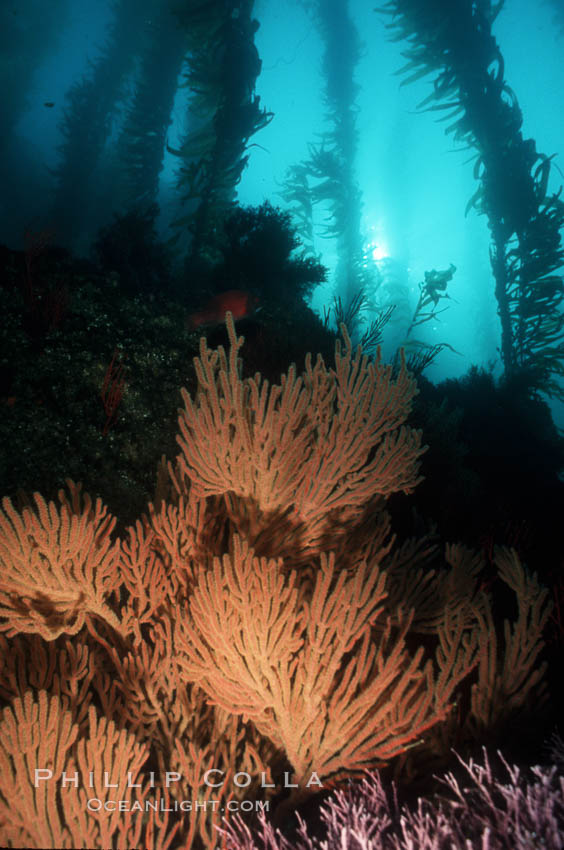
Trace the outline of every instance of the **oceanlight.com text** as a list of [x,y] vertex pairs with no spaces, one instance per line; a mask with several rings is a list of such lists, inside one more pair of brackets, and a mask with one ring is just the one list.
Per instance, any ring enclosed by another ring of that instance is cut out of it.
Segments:
[[129,800],[109,800],[103,801],[98,798],[92,798],[87,801],[86,808],[88,812],[146,812],[150,811],[173,812],[181,811],[186,812],[256,812],[269,812],[269,801],[230,800],[221,805],[219,800],[191,800],[171,801],[167,804],[164,799],[156,800],[133,801]]

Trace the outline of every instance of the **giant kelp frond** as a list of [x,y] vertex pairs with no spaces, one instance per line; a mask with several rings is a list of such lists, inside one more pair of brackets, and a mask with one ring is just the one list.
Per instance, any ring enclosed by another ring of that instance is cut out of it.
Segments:
[[[107,198],[100,198],[99,204],[102,209],[98,210],[92,201],[95,178],[100,183],[102,156],[117,110],[121,106],[125,83],[134,65],[134,58],[143,48],[145,35],[143,22],[153,6],[153,0],[117,0],[105,44],[95,60],[89,60],[87,72],[69,88],[60,128],[63,138],[60,148],[61,160],[56,169],[57,186],[52,213],[59,230],[65,235],[69,244],[73,244],[106,213],[111,204]],[[90,197],[90,203],[85,205],[84,198]],[[124,42],[128,44],[128,50],[123,49]]]
[[193,257],[217,248],[217,233],[221,231],[220,222],[232,209],[236,189],[248,161],[249,139],[272,119],[272,114],[261,107],[259,97],[254,94],[255,83],[261,69],[261,62],[254,43],[254,34],[259,24],[251,17],[253,3],[246,4],[244,9],[230,0],[210,4],[190,3],[183,8],[181,18],[189,40],[189,49],[184,85],[192,91],[188,107],[188,131],[179,148],[173,151],[182,160],[178,172],[178,185],[186,212],[174,222],[176,227],[187,225],[192,240],[190,252]]
[[153,9],[150,25],[150,39],[140,57],[138,73],[133,97],[126,110],[124,125],[118,145],[126,205],[138,207],[141,203],[145,208],[157,199],[160,172],[166,147],[167,130],[172,120],[172,111],[178,78],[186,49],[186,35],[178,28],[176,20],[166,4]]
[[336,240],[339,260],[336,274],[338,287],[347,306],[362,283],[357,273],[361,266],[362,253],[361,222],[361,192],[356,178],[355,169],[358,141],[356,98],[359,88],[355,80],[355,69],[360,56],[360,38],[350,13],[348,0],[319,0],[311,6],[313,15],[321,34],[323,45],[324,98],[329,129],[322,133],[319,143],[309,145],[309,157],[298,165],[287,186],[286,195],[294,205],[298,226],[303,227],[306,241],[313,243],[312,213],[314,205],[319,205],[323,211],[324,219],[319,228],[321,238]]
[[474,178],[480,183],[465,209],[487,215],[492,236],[491,260],[502,329],[502,355],[506,374],[522,370],[535,377],[530,387],[563,398],[564,388],[557,382],[564,372],[564,287],[559,272],[564,260],[560,231],[564,224],[564,206],[559,192],[550,194],[549,186],[553,157],[537,152],[535,142],[522,136],[522,114],[514,92],[505,80],[503,56],[492,32],[492,24],[504,3],[455,0],[446,5],[438,0],[390,0],[379,11],[391,18],[386,25],[395,40],[403,39],[408,43],[402,54],[408,60],[398,73],[406,75],[402,85],[433,74],[432,91],[419,105],[419,109],[445,113],[440,120],[450,121],[444,132],[453,135],[454,141],[475,150]]
[[292,166],[287,170],[280,196],[289,207],[292,217],[299,232],[308,256],[315,256],[314,248],[313,201],[309,185],[309,176],[307,167],[304,163]]

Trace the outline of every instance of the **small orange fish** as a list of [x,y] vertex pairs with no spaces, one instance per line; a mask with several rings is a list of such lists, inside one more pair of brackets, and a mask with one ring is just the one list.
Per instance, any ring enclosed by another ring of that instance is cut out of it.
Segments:
[[198,328],[204,325],[216,325],[224,322],[226,313],[231,312],[235,320],[251,315],[255,310],[258,299],[247,292],[242,290],[230,290],[221,293],[211,298],[201,311],[190,314],[187,318],[187,324],[190,329]]

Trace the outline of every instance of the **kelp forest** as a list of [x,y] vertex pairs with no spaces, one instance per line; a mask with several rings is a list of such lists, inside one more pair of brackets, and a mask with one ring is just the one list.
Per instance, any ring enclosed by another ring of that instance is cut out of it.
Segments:
[[[102,850],[561,850],[564,845],[564,696],[560,666],[564,649],[564,559],[559,529],[564,503],[564,267],[561,151],[543,148],[560,116],[550,92],[564,81],[564,16],[557,0],[389,0],[373,10],[353,0],[106,0],[98,4],[24,0],[0,6],[3,135],[0,141],[0,432],[0,846],[16,848],[98,848]],[[536,135],[520,97],[523,73],[514,55],[547,87],[535,97],[545,118]],[[546,50],[532,56],[529,39],[545,38]],[[424,156],[417,139],[432,131]]]

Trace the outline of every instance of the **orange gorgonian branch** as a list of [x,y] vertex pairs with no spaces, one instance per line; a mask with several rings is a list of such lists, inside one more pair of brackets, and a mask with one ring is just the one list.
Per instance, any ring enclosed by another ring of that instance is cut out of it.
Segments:
[[[423,663],[423,649],[408,653],[404,640],[411,620],[407,617],[399,629],[392,629],[389,618],[382,617],[386,578],[374,564],[356,563],[354,573],[336,572],[334,557],[323,557],[312,588],[307,580],[302,585],[296,572],[285,573],[279,561],[259,557],[235,536],[232,554],[214,560],[213,569],[203,575],[195,590],[189,612],[178,623],[177,644],[181,654],[179,663],[187,678],[202,687],[217,706],[251,720],[259,731],[285,752],[299,781],[305,782],[312,771],[322,776],[364,768],[398,755],[424,731],[444,717],[447,709],[437,692],[430,661]],[[371,625],[381,619],[382,631],[378,637],[372,636]]]
[[200,356],[194,360],[199,386],[195,401],[183,390],[184,407],[179,420],[180,468],[200,497],[228,494],[245,499],[263,512],[291,511],[297,520],[308,525],[311,539],[319,539],[325,518],[332,511],[364,505],[377,495],[386,496],[398,490],[410,492],[420,480],[418,474],[419,458],[423,451],[420,433],[404,424],[417,388],[403,361],[395,377],[391,366],[382,364],[380,351],[374,361],[352,346],[344,328],[344,346],[336,342],[335,369],[328,369],[319,354],[314,366],[308,354],[304,375],[297,377],[294,365],[281,379],[281,384],[271,386],[258,372],[253,378],[241,379],[239,354],[244,339],[236,336],[231,314],[226,315],[231,347],[228,356],[222,347],[212,352],[201,339]]
[[0,511],[0,630],[12,635],[21,632],[36,632],[48,641],[63,633],[78,634],[88,616],[94,615],[104,620],[119,632],[121,628],[120,622],[109,603],[109,595],[119,587],[119,542],[112,542],[111,535],[115,522],[99,499],[94,505],[87,495],[81,504],[78,488],[71,485],[72,505],[61,491],[59,508],[53,501],[48,503],[38,494],[34,495],[35,507],[25,507],[20,514],[6,497]]

